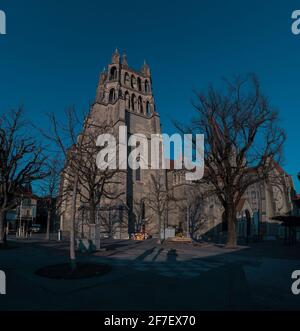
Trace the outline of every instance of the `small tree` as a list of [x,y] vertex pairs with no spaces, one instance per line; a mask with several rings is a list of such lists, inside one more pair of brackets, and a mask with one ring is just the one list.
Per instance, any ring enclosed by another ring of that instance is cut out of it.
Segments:
[[159,230],[158,237],[159,237],[158,242],[160,245],[162,242],[162,238],[161,233],[162,227],[164,220],[165,214],[168,207],[168,203],[171,198],[169,193],[163,176],[156,175],[150,174],[150,191],[148,196],[145,201],[146,201],[148,206],[153,212],[157,216],[158,222],[158,232]]
[[149,216],[146,215],[145,210],[145,205],[147,201],[146,199],[141,199],[139,200],[135,199],[133,206],[133,211],[135,219],[135,231],[141,231],[150,223],[150,219]]
[[51,159],[47,164],[47,170],[49,175],[44,179],[41,186],[41,190],[47,211],[47,220],[46,235],[45,239],[50,241],[50,234],[52,221],[52,217],[57,214],[56,211],[59,205],[58,200],[60,184],[60,177],[62,169],[62,162],[57,155]]
[[226,80],[226,91],[218,91],[211,86],[207,92],[197,94],[197,101],[194,105],[197,112],[197,116],[188,131],[205,135],[205,174],[204,181],[210,184],[224,208],[224,212],[228,226],[228,232],[227,247],[235,247],[237,242],[236,231],[236,216],[238,204],[248,187],[263,180],[275,180],[272,176],[275,162],[280,163],[285,136],[284,131],[280,128],[278,113],[273,109],[268,100],[262,93],[256,76],[252,75],[245,78],[238,77],[230,81]]
[[45,166],[46,158],[43,154],[43,149],[28,131],[29,123],[23,119],[23,109],[21,108],[12,111],[7,115],[3,115],[0,119],[0,246],[6,243],[5,233],[5,216],[8,211],[16,207],[18,203],[20,195],[25,185],[44,178],[48,175]]
[[184,186],[182,190],[183,190],[183,198],[176,200],[176,203],[180,210],[185,214],[186,218],[188,235],[190,235],[192,239],[195,239],[196,234],[205,226],[205,222],[206,216],[204,210],[204,195],[201,191],[201,186],[197,183],[198,184],[189,184]]
[[50,128],[48,132],[43,132],[44,136],[58,148],[58,150],[62,155],[65,161],[64,167],[62,173],[62,181],[67,180],[67,185],[62,184],[59,200],[61,205],[71,197],[71,208],[70,231],[70,244],[69,248],[70,256],[70,266],[72,270],[75,270],[77,266],[76,259],[75,241],[76,221],[76,215],[78,191],[79,181],[78,164],[80,156],[76,151],[81,147],[82,141],[80,135],[86,114],[80,117],[73,107],[66,109],[65,114],[65,121],[59,122],[54,113],[49,114],[48,116],[50,124]]

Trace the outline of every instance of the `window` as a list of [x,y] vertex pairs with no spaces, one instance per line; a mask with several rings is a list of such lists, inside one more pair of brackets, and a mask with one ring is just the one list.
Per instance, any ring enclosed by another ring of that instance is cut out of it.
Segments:
[[128,87],[130,80],[130,78],[128,73],[126,71],[124,79],[125,86],[126,84]]
[[139,97],[138,100],[138,109],[139,113],[143,113],[143,102],[141,97]]
[[29,199],[25,199],[27,198],[23,199],[22,204],[24,206],[30,206],[31,204],[31,200]]
[[115,89],[111,89],[109,95],[109,102],[111,103],[115,101]]
[[142,85],[140,77],[138,77],[137,81],[138,91],[140,91],[141,93],[142,89]]
[[[135,180],[137,181],[141,181],[141,169],[139,165],[138,169],[135,170]],[[137,162],[140,162],[140,158],[137,158]]]
[[137,84],[135,76],[132,75],[131,80],[131,86],[134,90],[136,87],[136,82]]
[[136,100],[136,96],[133,94],[131,98],[131,107],[134,112],[135,110]]
[[146,109],[146,115],[149,116],[151,115],[151,109],[150,104],[147,100]]
[[126,91],[125,94],[125,99],[126,109],[130,110],[130,97],[128,91]]
[[148,80],[146,80],[145,83],[145,92],[148,93],[150,92],[150,88]]
[[117,78],[117,73],[118,75],[117,70],[117,69],[116,67],[112,67],[110,71],[110,80],[116,80]]

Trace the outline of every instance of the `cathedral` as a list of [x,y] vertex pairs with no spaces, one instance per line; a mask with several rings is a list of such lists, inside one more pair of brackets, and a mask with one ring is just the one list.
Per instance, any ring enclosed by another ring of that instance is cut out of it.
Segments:
[[[128,66],[126,55],[121,56],[117,50],[112,55],[111,64],[101,73],[96,95],[96,99],[92,107],[90,115],[96,123],[109,123],[110,130],[116,138],[118,144],[123,144],[118,139],[119,128],[126,125],[128,138],[133,134],[143,134],[150,140],[152,134],[160,134],[160,118],[156,110],[154,97],[152,91],[152,82],[150,68],[145,62],[139,71],[133,69]],[[163,179],[162,172],[157,170],[146,170],[142,169],[132,170],[128,167],[125,173],[120,174],[116,189],[120,192],[117,199],[111,200],[103,198],[100,204],[98,212],[99,216],[95,231],[102,236],[110,236],[123,239],[138,230],[144,229],[153,235],[157,228],[153,213],[148,210],[144,200],[149,197],[152,178]],[[61,206],[61,227],[62,231],[68,231],[70,214],[68,201]],[[82,224],[84,217],[79,210],[77,214],[78,233],[86,234]],[[147,229],[140,223],[147,218]]]
[[[178,234],[196,239],[204,238],[221,240],[227,229],[223,214],[223,209],[216,196],[206,196],[204,186],[186,181],[183,171],[173,170],[171,161],[171,168],[166,170],[140,169],[132,170],[128,167],[126,171],[118,175],[119,179],[113,190],[118,192],[116,200],[103,197],[98,207],[96,224],[90,224],[86,221],[85,206],[78,200],[78,209],[76,215],[76,229],[78,238],[83,238],[92,234],[94,242],[104,237],[111,237],[117,239],[128,239],[134,232],[145,232],[154,237],[166,237]],[[111,63],[101,73],[94,103],[91,107],[90,115],[95,123],[109,123],[110,131],[116,136],[118,146],[122,144],[118,139],[118,134],[120,126],[126,126],[128,138],[133,134],[144,134],[150,142],[151,134],[161,134],[160,116],[156,109],[152,86],[151,70],[145,61],[140,70],[135,70],[129,67],[126,55],[121,56],[117,49],[112,56]],[[285,214],[292,210],[292,203],[293,185],[292,178],[281,167],[274,165],[274,172],[280,180],[280,185],[273,186],[268,183],[259,183],[249,187],[238,207],[237,224],[237,233],[240,238],[254,239],[258,238],[273,239],[283,236],[282,227],[272,219],[273,216]],[[65,233],[69,232],[70,216],[70,201],[65,201],[60,208],[60,228]],[[166,192],[173,197],[170,201],[164,201],[164,196]]]

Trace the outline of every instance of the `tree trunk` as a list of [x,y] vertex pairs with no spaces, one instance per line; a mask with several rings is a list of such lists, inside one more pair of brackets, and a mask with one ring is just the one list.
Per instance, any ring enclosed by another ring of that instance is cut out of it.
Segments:
[[158,238],[158,244],[161,244],[162,243],[161,232],[161,222],[162,224],[161,219],[161,215],[158,216],[158,222],[159,220],[158,224],[159,222],[158,227],[158,231],[159,231],[158,236],[159,240]]
[[75,237],[76,217],[76,205],[77,199],[78,179],[78,174],[76,174],[74,180],[74,185],[72,193],[71,215],[70,232],[70,260],[71,270],[75,270],[77,266],[76,263],[75,241]]
[[99,234],[100,228],[100,224],[97,224],[96,219],[96,207],[92,202],[89,206],[89,211],[90,229],[90,239],[97,250],[101,249],[100,236],[100,232]]
[[5,237],[5,212],[2,210],[0,210],[0,246],[4,246],[6,242]]
[[50,232],[51,216],[51,208],[48,208],[47,217],[47,225],[46,236],[46,240],[48,240],[49,242],[50,238]]
[[231,206],[229,206],[227,212],[226,211],[228,226],[228,234],[226,248],[236,248],[237,244],[236,225],[236,213],[235,209]]
[[96,215],[95,206],[92,204],[90,204],[89,209],[90,220],[90,224],[96,224]]

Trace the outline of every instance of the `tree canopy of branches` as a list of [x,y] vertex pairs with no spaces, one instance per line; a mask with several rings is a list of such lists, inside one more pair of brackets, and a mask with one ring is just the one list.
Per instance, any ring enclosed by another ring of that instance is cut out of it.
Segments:
[[34,137],[28,132],[29,124],[23,119],[23,109],[20,108],[4,115],[0,119],[0,244],[4,244],[5,240],[5,216],[8,211],[16,207],[25,185],[44,178],[48,175],[45,166],[46,158],[43,154],[43,150]]
[[[283,146],[285,139],[285,134],[279,123],[278,113],[270,104],[267,98],[262,94],[260,85],[255,75],[249,75],[245,77],[237,77],[231,80],[225,80],[225,89],[220,91],[213,87],[209,88],[207,92],[197,94],[197,100],[194,105],[197,115],[188,131],[205,135],[205,172],[204,181],[210,184],[212,190],[217,196],[224,208],[226,219],[228,223],[228,232],[227,247],[235,247],[237,242],[236,233],[236,213],[238,204],[248,187],[263,180],[271,180],[275,163],[281,163]],[[185,132],[187,130],[180,128]]]
[[122,171],[117,169],[99,169],[96,160],[98,153],[106,146],[97,146],[96,142],[99,135],[112,132],[112,128],[111,124],[105,122],[99,123],[96,122],[90,117],[86,119],[85,129],[81,136],[82,140],[81,145],[76,147],[77,161],[74,166],[76,167],[79,175],[79,189],[78,191],[81,203],[88,208],[89,216],[89,224],[96,224],[96,214],[97,210],[100,206],[100,202],[104,200],[115,200],[122,196],[124,192],[116,188],[123,183],[121,182]]

